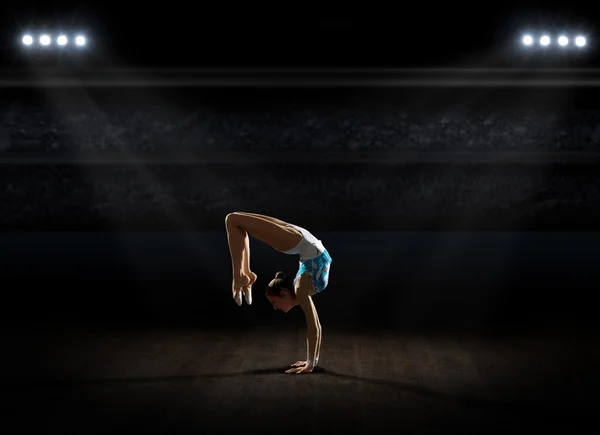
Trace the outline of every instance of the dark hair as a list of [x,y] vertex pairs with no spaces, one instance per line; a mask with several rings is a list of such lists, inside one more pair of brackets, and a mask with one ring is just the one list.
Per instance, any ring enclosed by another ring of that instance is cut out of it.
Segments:
[[293,290],[293,283],[287,277],[284,272],[278,271],[275,276],[275,277],[268,285],[266,289],[266,294],[270,296],[281,297],[282,290],[287,290],[291,293],[292,297],[295,297],[295,293]]

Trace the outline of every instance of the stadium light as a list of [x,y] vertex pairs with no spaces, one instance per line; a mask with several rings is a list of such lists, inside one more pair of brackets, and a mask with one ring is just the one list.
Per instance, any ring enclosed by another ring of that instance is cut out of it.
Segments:
[[576,37],[571,36],[567,30],[563,33],[559,33],[555,35],[545,33],[536,35],[531,33],[527,33],[521,36],[520,43],[524,46],[531,48],[535,46],[540,46],[546,49],[553,46],[557,46],[565,49],[570,46],[575,46],[581,48],[588,45],[587,39],[583,35],[579,35]]
[[78,47],[83,47],[88,45],[87,37],[83,34],[70,34],[70,32],[57,32],[55,33],[47,29],[45,32],[36,33],[38,32],[24,33],[21,37],[21,42],[23,46],[39,47],[43,47],[44,50],[50,50],[53,44],[54,48],[61,52],[69,45],[74,45]]
[[50,36],[45,34],[41,36],[40,36],[39,40],[41,45],[46,46],[48,46],[51,42]]

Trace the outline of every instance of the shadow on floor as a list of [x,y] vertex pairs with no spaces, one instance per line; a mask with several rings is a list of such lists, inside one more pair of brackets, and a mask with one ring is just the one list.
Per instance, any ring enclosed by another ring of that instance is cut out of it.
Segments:
[[[551,408],[546,406],[520,404],[454,395],[434,390],[423,386],[396,381],[367,378],[340,373],[319,367],[311,374],[302,374],[306,376],[314,376],[331,377],[352,382],[366,383],[375,386],[415,395],[422,398],[438,400],[468,408],[474,408],[492,412],[509,413],[518,416],[537,414],[538,415],[547,415]],[[273,376],[277,375],[294,376],[298,375],[283,373],[290,367],[273,367],[232,373],[213,374],[148,377],[107,378],[59,380],[33,380],[13,381],[2,385],[3,391],[14,390],[23,391],[28,389],[49,388],[63,389],[82,388],[93,386],[112,386],[138,384],[184,383],[211,379],[239,378],[253,376]],[[565,409],[561,408],[563,415]]]

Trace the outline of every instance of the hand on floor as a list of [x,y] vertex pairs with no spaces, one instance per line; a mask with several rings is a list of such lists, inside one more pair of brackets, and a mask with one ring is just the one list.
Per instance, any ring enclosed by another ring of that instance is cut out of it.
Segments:
[[307,365],[307,361],[298,361],[290,366],[293,367],[285,372],[286,373],[290,374],[294,373],[298,374],[303,373],[309,373],[313,371],[314,367],[312,366]]

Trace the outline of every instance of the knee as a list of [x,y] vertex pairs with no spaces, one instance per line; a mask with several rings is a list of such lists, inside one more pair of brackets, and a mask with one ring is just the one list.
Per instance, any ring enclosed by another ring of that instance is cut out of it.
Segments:
[[225,218],[225,223],[226,227],[234,226],[236,225],[237,215],[238,217],[237,212],[234,212],[227,214]]

